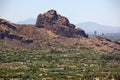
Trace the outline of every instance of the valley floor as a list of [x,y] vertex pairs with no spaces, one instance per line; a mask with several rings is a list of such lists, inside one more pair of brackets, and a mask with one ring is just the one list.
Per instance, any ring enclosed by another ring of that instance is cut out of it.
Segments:
[[120,54],[118,53],[117,53],[97,52],[93,51],[90,49],[89,49],[82,47],[78,49],[69,47],[69,48],[54,49],[48,50],[43,49],[39,50],[32,50],[18,49],[20,50],[12,49],[14,50],[2,49],[0,51],[0,80],[120,80]]

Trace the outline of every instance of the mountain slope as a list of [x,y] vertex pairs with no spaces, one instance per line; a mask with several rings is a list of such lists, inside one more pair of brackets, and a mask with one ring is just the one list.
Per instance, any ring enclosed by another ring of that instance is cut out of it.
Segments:
[[14,48],[37,49],[54,49],[58,48],[75,47],[76,49],[85,48],[92,49],[92,50],[112,52],[120,52],[120,45],[118,42],[114,42],[108,39],[102,37],[98,37],[88,38],[87,37],[85,33],[82,29],[76,29],[74,25],[70,23],[69,23],[68,19],[62,16],[57,14],[57,19],[56,16],[56,11],[52,10],[49,11],[44,14],[41,14],[38,16],[36,24],[31,25],[21,24],[15,24],[3,19],[0,19],[0,48],[6,48],[4,47],[10,48]]

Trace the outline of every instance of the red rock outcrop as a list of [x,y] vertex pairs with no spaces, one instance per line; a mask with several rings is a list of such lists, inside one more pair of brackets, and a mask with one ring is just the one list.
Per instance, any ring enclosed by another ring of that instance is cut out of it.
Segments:
[[55,10],[49,10],[49,11],[43,14],[39,14],[37,18],[36,25],[35,26],[39,28],[45,28],[52,31],[53,32],[58,35],[60,35],[66,37],[79,37],[80,36],[87,37],[87,36],[83,30],[81,29],[77,29],[76,30],[75,25],[71,24],[67,18],[58,14],[57,13]]

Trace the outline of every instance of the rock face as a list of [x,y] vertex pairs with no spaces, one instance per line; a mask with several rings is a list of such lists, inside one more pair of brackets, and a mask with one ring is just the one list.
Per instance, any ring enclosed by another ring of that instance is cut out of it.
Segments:
[[[16,27],[13,23],[11,23],[8,21],[4,19],[0,19],[0,39],[5,39],[5,38],[17,40],[21,41],[23,43],[28,43],[26,44],[33,43],[33,40],[29,39],[25,39],[27,38],[23,39],[25,38],[19,35],[21,34],[16,34],[17,32],[16,31],[17,28]],[[15,33],[15,32],[16,32],[16,33]]]
[[53,32],[58,35],[60,35],[66,37],[80,37],[78,36],[88,37],[82,29],[77,29],[76,30],[75,25],[71,24],[67,18],[58,14],[57,13],[55,10],[49,10],[49,11],[43,14],[39,14],[37,18],[36,25],[35,26],[39,28],[45,28],[52,31]]
[[17,28],[13,25],[11,25],[13,24],[8,21],[4,19],[0,19],[0,25],[4,25],[8,28],[12,29],[13,30],[14,30]]
[[13,26],[12,23],[9,22],[9,21],[2,19],[0,19],[0,39],[4,39],[6,37],[13,37],[12,34],[9,34],[11,31],[16,29],[17,28]]

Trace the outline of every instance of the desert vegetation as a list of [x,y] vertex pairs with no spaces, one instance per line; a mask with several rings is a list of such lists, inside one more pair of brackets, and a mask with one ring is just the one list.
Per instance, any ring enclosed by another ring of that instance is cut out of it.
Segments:
[[76,48],[71,46],[72,47],[68,47],[56,49],[40,49],[36,50],[18,49],[20,50],[14,49],[12,50],[0,49],[0,79],[3,80],[14,80],[12,79],[21,80],[63,80],[113,80],[119,80],[120,78],[120,54],[118,53],[111,53],[100,51],[102,52],[97,52],[87,48],[83,47]]

